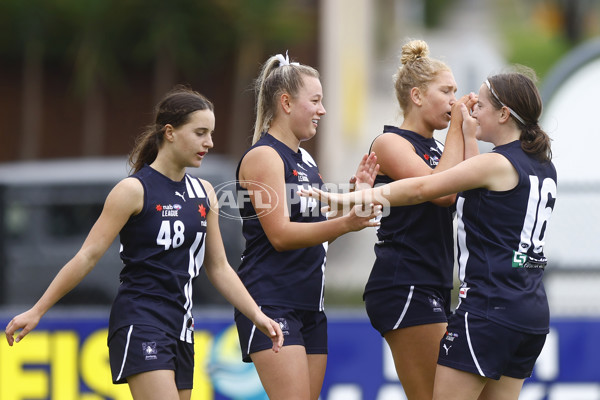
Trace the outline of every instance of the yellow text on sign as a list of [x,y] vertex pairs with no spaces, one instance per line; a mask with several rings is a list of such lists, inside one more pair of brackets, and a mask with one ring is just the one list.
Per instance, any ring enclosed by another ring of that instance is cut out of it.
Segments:
[[[107,337],[107,329],[100,329],[87,336],[82,342],[79,334],[72,330],[52,331],[33,331],[21,342],[10,348],[5,340],[0,341],[0,399],[22,400],[27,399],[71,400],[131,400],[131,395],[127,385],[114,385],[112,381],[108,356]],[[192,400],[213,400],[214,393],[210,380],[203,367],[208,356],[213,337],[208,331],[195,331],[195,356],[194,389],[192,393]],[[80,384],[80,380],[89,390],[84,391]]]

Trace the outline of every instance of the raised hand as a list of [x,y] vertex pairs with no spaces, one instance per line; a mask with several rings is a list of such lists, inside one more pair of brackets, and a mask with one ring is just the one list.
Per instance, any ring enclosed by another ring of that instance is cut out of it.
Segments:
[[377,157],[373,151],[369,154],[365,154],[362,158],[357,169],[355,175],[350,178],[350,191],[368,189],[373,187],[375,179],[379,171],[380,166],[377,162]]
[[476,131],[478,127],[477,120],[470,115],[471,110],[466,104],[461,104],[460,107],[461,112],[463,121],[462,124],[463,135],[466,137],[470,137],[475,138],[476,136]]
[[472,92],[463,96],[459,99],[452,105],[451,114],[451,119],[452,117],[451,123],[462,124],[463,120],[462,105],[465,105],[470,111],[476,102],[479,97]]

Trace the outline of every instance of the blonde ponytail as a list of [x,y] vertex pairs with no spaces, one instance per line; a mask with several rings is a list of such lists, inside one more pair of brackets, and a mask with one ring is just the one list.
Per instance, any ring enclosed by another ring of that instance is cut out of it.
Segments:
[[271,57],[263,64],[258,78],[256,79],[254,87],[256,99],[256,117],[252,144],[255,144],[260,138],[264,132],[267,132],[278,108],[278,100],[283,93],[288,93],[291,97],[295,97],[303,84],[303,76],[309,76],[319,78],[319,74],[317,70],[309,66],[303,65],[296,63],[290,63],[286,53],[285,58],[280,54]]

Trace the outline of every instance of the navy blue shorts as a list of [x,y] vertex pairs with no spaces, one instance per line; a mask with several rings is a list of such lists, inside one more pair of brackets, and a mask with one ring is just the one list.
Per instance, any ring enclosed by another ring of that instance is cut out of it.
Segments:
[[530,334],[517,331],[508,328],[467,312],[456,310],[455,314],[450,317],[447,332],[440,343],[440,349],[438,364],[497,380],[502,376],[506,376],[518,379],[524,379],[530,377],[536,361],[543,348],[546,338],[546,334]]
[[381,290],[366,292],[364,297],[367,314],[373,327],[382,335],[392,330],[414,326],[435,323],[447,323],[447,317],[450,313],[450,306],[451,290],[433,287],[414,286],[402,286]]
[[193,385],[194,353],[194,345],[183,341],[163,331],[152,326],[142,325],[130,325],[117,330],[108,340],[109,354],[113,383],[118,384],[127,382],[127,377],[135,374],[157,370],[175,370],[175,379],[178,390],[192,389]]
[[[264,305],[260,308],[264,314],[280,324],[284,337],[283,346],[294,345],[300,345],[304,347],[307,354],[328,354],[327,335],[327,319],[324,312],[294,309],[290,308]],[[235,309],[235,319],[242,352],[242,358],[244,362],[252,362],[250,354],[272,348],[272,340],[255,327],[253,323],[239,311]]]

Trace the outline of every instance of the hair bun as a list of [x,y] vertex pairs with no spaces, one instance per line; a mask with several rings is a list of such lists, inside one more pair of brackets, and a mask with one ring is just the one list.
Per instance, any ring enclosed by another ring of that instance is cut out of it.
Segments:
[[424,58],[428,56],[429,52],[428,46],[426,42],[421,40],[412,40],[404,45],[402,48],[402,53],[400,61],[404,65],[417,60],[420,58]]

